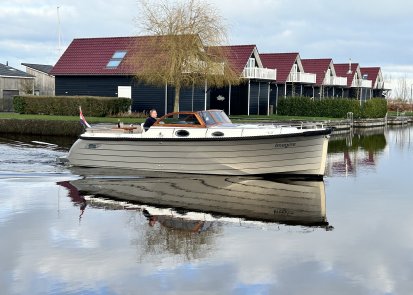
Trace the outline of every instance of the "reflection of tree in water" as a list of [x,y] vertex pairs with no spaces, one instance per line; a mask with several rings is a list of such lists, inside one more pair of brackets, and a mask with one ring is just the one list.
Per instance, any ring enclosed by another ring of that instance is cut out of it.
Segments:
[[336,174],[336,173],[348,175],[349,173],[354,174],[357,169],[357,166],[370,167],[375,167],[376,163],[376,155],[380,154],[385,149],[387,142],[384,132],[384,128],[368,129],[354,130],[354,133],[352,132],[343,136],[341,135],[332,136],[329,142],[328,151],[329,156],[328,163],[328,174]]
[[413,127],[409,126],[410,127],[404,126],[389,126],[388,128],[390,136],[394,139],[394,141],[398,147],[402,150],[407,147],[407,150],[411,150],[411,148],[413,140]]
[[[131,244],[138,246],[139,260],[152,259],[156,256],[161,256],[165,254],[170,254],[181,257],[186,261],[197,259],[207,256],[208,252],[212,249],[215,243],[215,237],[223,231],[220,223],[200,220],[194,220],[186,218],[169,215],[153,215],[140,208],[133,207],[133,204],[120,202],[104,202],[101,200],[108,200],[104,196],[96,195],[94,199],[90,199],[86,202],[84,198],[78,194],[71,194],[72,200],[75,195],[77,196],[75,203],[80,207],[80,212],[79,221],[82,216],[87,205],[90,208],[96,208],[108,210],[125,210],[129,212],[128,217],[127,224],[143,235],[131,240]],[[68,182],[63,182],[60,184],[65,184]],[[183,216],[185,212],[180,212]]]
[[336,139],[332,138],[329,142],[328,153],[335,153],[355,151],[362,149],[374,153],[380,152],[384,150],[387,144],[387,142],[384,134],[374,134],[368,135],[358,134],[354,134],[354,136],[350,135],[348,136],[352,138],[346,138]]
[[171,254],[175,256],[180,256],[183,260],[188,261],[205,257],[215,244],[215,237],[222,232],[222,228],[218,222],[213,222],[197,220],[192,220],[180,217],[158,215],[151,218],[145,217],[147,221],[142,227],[142,223],[138,228],[142,231],[142,235],[139,239],[135,239],[132,243],[140,247],[140,260],[150,259],[158,255]]

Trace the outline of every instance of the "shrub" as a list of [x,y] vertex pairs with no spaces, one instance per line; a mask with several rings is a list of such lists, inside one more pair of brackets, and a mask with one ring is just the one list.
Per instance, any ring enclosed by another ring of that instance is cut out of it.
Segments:
[[101,97],[75,96],[55,96],[51,97],[43,96],[15,96],[13,102],[14,110],[21,114],[36,114],[59,115],[70,115],[74,116],[79,114],[79,106],[81,106],[84,114],[88,116],[101,117],[113,115],[128,111],[131,104],[131,100],[127,98]]
[[352,112],[354,118],[366,117],[375,118],[383,117],[386,115],[387,103],[385,99],[378,98],[369,100],[360,107],[360,103],[359,100],[338,98],[329,98],[317,100],[314,100],[307,97],[289,97],[280,99],[278,103],[277,113],[280,115],[301,116],[322,117],[345,118],[348,112]]
[[362,117],[365,118],[384,118],[387,112],[387,102],[385,99],[381,98],[375,98],[367,101],[362,105]]

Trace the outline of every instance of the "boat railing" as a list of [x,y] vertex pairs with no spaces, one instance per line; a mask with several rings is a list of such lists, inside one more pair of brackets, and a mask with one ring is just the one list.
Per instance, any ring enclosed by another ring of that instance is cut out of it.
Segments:
[[295,125],[293,124],[290,126],[298,127],[300,129],[316,129],[325,128],[324,126],[325,122],[307,122],[301,121],[300,123]]
[[114,134],[131,133],[143,133],[143,129],[141,125],[136,125],[138,126],[127,126],[121,127],[103,126],[97,127],[87,128],[87,132],[93,134],[97,134],[110,133]]

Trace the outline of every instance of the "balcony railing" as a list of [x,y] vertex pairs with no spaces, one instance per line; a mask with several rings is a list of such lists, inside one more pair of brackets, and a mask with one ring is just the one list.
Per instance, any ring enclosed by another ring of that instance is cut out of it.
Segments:
[[355,79],[352,84],[351,87],[359,87],[368,88],[372,88],[372,80],[359,79]]
[[346,86],[347,84],[347,77],[343,77],[331,76],[330,77],[326,77],[323,84],[325,85],[340,86]]
[[277,73],[276,69],[272,69],[253,67],[245,67],[243,71],[242,76],[243,78],[252,79],[274,80],[276,80]]
[[296,72],[298,73],[290,73],[287,79],[287,82],[306,83],[315,83],[316,81],[316,74],[308,73]]

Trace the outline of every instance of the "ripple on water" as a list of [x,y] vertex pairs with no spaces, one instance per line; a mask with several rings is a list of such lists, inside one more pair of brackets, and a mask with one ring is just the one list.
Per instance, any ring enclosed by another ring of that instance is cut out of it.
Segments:
[[57,149],[55,145],[44,143],[30,143],[8,140],[9,141],[0,140],[0,166],[0,178],[20,175],[18,176],[23,177],[24,174],[27,177],[38,177],[37,173],[41,173],[44,177],[44,173],[63,173],[67,170],[65,167],[58,164],[55,159],[66,155],[67,151]]

